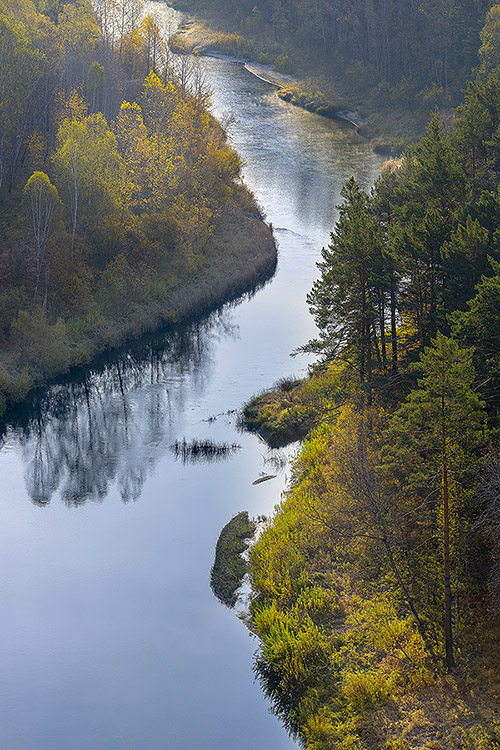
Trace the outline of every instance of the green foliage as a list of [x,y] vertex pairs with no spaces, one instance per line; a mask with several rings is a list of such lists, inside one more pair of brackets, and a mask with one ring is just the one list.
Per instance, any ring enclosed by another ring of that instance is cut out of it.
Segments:
[[[498,356],[500,336],[500,264],[491,259],[495,275],[491,277],[484,277],[482,281],[477,287],[475,296],[468,303],[468,310],[464,312],[457,312],[453,317],[453,329],[456,335],[467,344],[474,346],[474,362],[481,379],[485,383],[484,388],[490,407],[496,414],[500,413],[499,394],[498,386],[500,382],[500,365]],[[497,417],[493,423],[497,426]]]
[[[254,627],[262,642],[256,658],[256,672],[273,704],[274,710],[292,733],[297,733],[310,748],[349,747],[399,748],[428,746],[424,743],[411,745],[405,738],[418,723],[408,706],[419,703],[421,717],[433,712],[436,699],[453,702],[456,687],[436,682],[436,667],[409,604],[418,610],[434,640],[444,636],[428,620],[441,619],[436,608],[436,580],[442,560],[439,545],[428,550],[429,536],[442,534],[442,514],[424,514],[421,497],[413,493],[394,496],[393,480],[376,479],[382,456],[375,448],[385,416],[372,413],[366,422],[354,407],[345,407],[332,425],[322,424],[305,442],[294,464],[291,487],[250,552],[250,570],[253,594]],[[470,351],[462,351],[443,337],[422,357],[424,375],[420,387],[434,388],[432,374],[446,353],[450,380],[459,380],[451,390],[460,402],[471,378]],[[479,402],[465,394],[463,408],[472,403],[468,428],[463,430],[462,415],[457,416],[465,442],[472,448],[477,447],[475,425],[483,424]],[[447,702],[443,720],[450,738],[456,722]],[[460,618],[460,631],[474,633],[477,624]],[[364,445],[366,425],[371,424],[373,446]],[[458,454],[449,457],[457,469]],[[462,484],[474,480],[462,473]],[[369,453],[373,452],[374,468],[370,468]],[[426,430],[410,432],[423,438]],[[466,699],[472,706],[476,698],[471,694]],[[386,439],[394,446],[393,434]],[[407,707],[404,699],[413,696]],[[315,652],[313,642],[322,647]]]
[[[33,376],[47,378],[68,368],[71,358],[65,323],[60,319],[54,325],[50,324],[41,308],[37,307],[31,314],[21,310],[11,327],[11,334],[12,340],[18,343],[22,353],[20,359],[21,364],[28,367]],[[22,384],[19,388],[22,392]]]
[[[422,214],[422,208],[426,211],[436,210],[448,220],[455,210],[466,202],[470,190],[463,171],[458,163],[450,141],[438,116],[436,114],[431,120],[423,136],[411,150],[407,156],[407,174],[404,188],[407,192],[404,210],[407,215],[412,214],[420,218]],[[425,195],[425,202],[420,201],[422,194]]]
[[[461,348],[455,340],[438,333],[436,340],[422,354],[417,368],[424,375],[418,382],[418,387],[411,391],[405,402],[392,416],[387,435],[388,446],[386,453],[393,463],[402,467],[412,486],[419,486],[423,483],[429,486],[429,482],[436,481],[436,467],[442,465],[443,455],[446,445],[453,446],[451,459],[456,477],[465,471],[472,471],[474,458],[486,442],[486,416],[484,404],[474,390],[475,372],[472,361],[473,350]],[[456,447],[461,447],[464,453],[458,451]]]
[[214,563],[211,572],[211,587],[215,595],[228,607],[234,607],[237,601],[237,591],[241,585],[248,567],[242,556],[256,530],[256,523],[250,520],[246,511],[242,511],[235,516],[224,526],[217,541]]
[[13,381],[9,390],[9,395],[11,400],[14,404],[23,400],[26,396],[33,386],[33,381],[28,373],[28,369],[26,366],[22,371]]
[[480,32],[481,44],[479,52],[483,70],[488,71],[492,70],[500,65],[500,48],[499,44],[500,28],[500,5],[494,4],[488,11],[485,24]]
[[490,236],[488,231],[477,219],[473,219],[468,214],[465,225],[460,224],[447,241],[443,244],[441,252],[444,259],[447,281],[444,294],[444,302],[448,309],[464,306],[464,302],[471,299],[475,293],[476,286],[480,281],[482,276],[490,272],[487,255],[490,247]]
[[478,196],[480,189],[495,189],[499,175],[497,131],[500,113],[500,68],[494,68],[487,77],[479,76],[475,80],[468,83],[463,104],[456,109],[455,126],[451,141],[455,146],[458,159],[460,160]]
[[363,709],[371,705],[390,700],[394,690],[394,679],[374,670],[359,672],[345,672],[343,677],[342,690],[344,695],[349,703],[354,707],[358,709]]
[[[474,487],[474,465],[486,440],[484,407],[473,388],[472,349],[463,349],[455,341],[439,334],[431,347],[423,351],[418,367],[423,377],[390,420],[389,432],[382,431],[388,416],[373,410],[367,415],[352,405],[334,409],[305,442],[294,464],[290,489],[249,554],[255,628],[263,642],[256,658],[256,671],[277,712],[291,732],[303,737],[307,747],[410,747],[404,736],[397,738],[398,726],[387,722],[386,713],[396,704],[400,711],[408,692],[429,711],[433,692],[437,690],[434,649],[443,650],[443,600],[442,579],[443,531],[442,474],[443,460],[447,460],[450,539],[446,540],[460,602],[468,586],[478,586],[465,574],[463,558],[466,553],[460,527],[470,527],[471,508],[464,496],[464,489]],[[298,638],[298,629],[308,629],[311,622],[319,628],[323,652],[314,655],[307,650],[308,637]],[[374,745],[365,722],[368,710],[373,731],[379,739]],[[475,627],[459,616],[459,634]],[[298,386],[286,383],[282,397],[288,397]],[[335,380],[334,368],[321,372],[322,377]],[[445,427],[445,455],[442,440],[443,416]],[[394,459],[390,472],[387,465],[388,455]],[[408,714],[406,732],[414,721]],[[460,561],[457,551],[460,538]]]
[[340,207],[340,214],[335,230],[332,234],[330,247],[322,250],[323,261],[318,264],[322,277],[315,282],[307,300],[321,336],[307,345],[303,350],[319,352],[327,359],[340,357],[356,369],[362,383],[371,377],[375,329],[377,315],[375,306],[378,295],[377,283],[381,249],[377,226],[370,213],[368,197],[358,187],[352,177],[342,191],[344,202]]
[[339,408],[349,396],[353,386],[348,369],[343,363],[336,361],[326,366],[316,368],[310,376],[302,380],[286,379],[279,380],[273,390],[254,397],[244,407],[242,417],[246,429],[256,432],[262,436],[271,447],[277,448],[305,437],[322,421],[326,422],[335,418]]
[[71,218],[72,246],[73,248],[77,227],[85,234],[95,227],[101,218],[103,212],[115,212],[119,209],[123,166],[117,150],[116,138],[109,130],[107,123],[101,112],[84,118],[80,121],[63,120],[58,132],[58,148],[53,157],[54,167],[68,213]]

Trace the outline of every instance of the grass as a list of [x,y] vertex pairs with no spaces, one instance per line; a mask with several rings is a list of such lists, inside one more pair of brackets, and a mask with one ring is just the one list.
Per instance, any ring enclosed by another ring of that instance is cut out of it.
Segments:
[[[44,327],[42,338],[31,347],[41,349],[41,355],[24,361],[30,352],[23,346],[11,342],[0,350],[0,416],[7,405],[22,401],[32,388],[45,383],[71,368],[86,364],[104,351],[115,348],[144,334],[212,310],[226,302],[256,290],[274,274],[277,258],[276,248],[270,227],[263,221],[260,211],[248,190],[242,186],[236,186],[233,197],[222,206],[214,231],[202,249],[202,259],[196,270],[189,277],[165,286],[157,296],[147,295],[126,309],[126,314],[118,316],[98,314],[95,320],[91,316],[83,322],[69,318],[63,348],[57,349],[59,340],[54,334],[55,326]],[[45,350],[51,362],[43,360]]]
[[342,365],[332,364],[327,367],[315,371],[309,376],[301,380],[292,378],[283,378],[270,390],[255,396],[244,406],[241,419],[244,428],[261,436],[271,448],[279,448],[305,438],[320,421],[327,419],[330,413],[335,413],[336,406],[341,404],[346,399],[347,391],[346,374]]
[[176,459],[180,459],[183,464],[220,461],[228,458],[242,447],[238,444],[216,443],[210,440],[193,440],[188,442],[184,439],[181,441],[175,441],[171,446],[171,450]]
[[211,572],[211,587],[214,593],[220,601],[230,608],[234,607],[238,598],[237,592],[241,585],[247,569],[247,564],[242,556],[255,532],[257,523],[249,519],[248,511],[241,511],[228,522],[221,532],[216,546],[215,559]]
[[348,102],[343,98],[337,95],[333,92],[328,96],[311,81],[288,85],[283,87],[277,92],[279,97],[283,100],[307,110],[332,119],[338,118],[344,112],[349,108]]

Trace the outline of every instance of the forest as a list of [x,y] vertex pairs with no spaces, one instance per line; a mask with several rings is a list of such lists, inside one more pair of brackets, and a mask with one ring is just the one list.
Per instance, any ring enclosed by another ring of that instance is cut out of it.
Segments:
[[[166,34],[159,18],[145,14],[140,0],[60,2],[56,0],[1,0],[0,15],[0,414],[6,406],[22,400],[31,387],[72,366],[85,364],[99,351],[120,344],[124,339],[218,301],[243,285],[247,287],[274,268],[274,243],[251,196],[239,180],[241,161],[227,144],[225,130],[210,114],[210,95],[195,60],[183,58],[175,62],[165,42]],[[232,258],[233,278],[220,273],[220,256]],[[227,231],[247,237],[238,244],[228,240]]]
[[[369,193],[352,178],[344,185],[338,219],[318,267],[318,277],[306,299],[318,333],[297,351],[317,357],[305,380],[283,379],[273,391],[256,396],[245,408],[246,424],[276,446],[300,440],[288,490],[250,548],[251,628],[259,638],[254,672],[286,728],[308,750],[500,750],[500,6],[485,0],[236,0],[214,0],[204,8],[226,23],[226,40],[291,73],[300,57],[316,83],[332,85],[341,101],[390,112],[403,105],[417,128],[434,111],[421,138],[387,161]],[[241,159],[226,141],[226,127],[210,115],[210,97],[195,59],[173,55],[157,16],[144,14],[140,0],[0,0],[0,414],[23,399],[31,388],[134,336],[242,291],[275,270],[276,252],[270,229],[240,178]],[[108,459],[101,482],[96,469],[129,429],[127,411],[100,419],[102,434],[97,441],[86,380],[49,404],[49,423],[64,437],[58,457],[40,431],[40,408],[31,442],[35,447],[26,481],[37,509],[48,505],[61,463],[67,466],[66,505],[78,504],[73,484],[85,484],[84,497],[101,496],[117,476],[123,499],[137,499],[157,456],[131,480],[130,466]],[[220,543],[237,556],[255,526],[244,511]],[[212,570],[225,603],[234,603],[240,558],[232,570]],[[137,369],[129,356],[109,369],[122,398]],[[202,444],[178,438],[169,448],[185,464]],[[75,425],[77,395],[89,416],[79,437]],[[204,442],[205,449],[230,453],[240,446]],[[72,437],[79,449],[77,462],[67,447]],[[96,385],[94,409],[101,415],[101,396]],[[151,386],[158,357],[151,350]]]
[[469,82],[462,103],[446,123],[436,114],[419,140],[399,159],[389,159],[370,193],[362,191],[353,178],[344,186],[339,218],[322,253],[318,277],[307,298],[319,334],[301,348],[318,356],[306,381],[283,380],[274,391],[255,397],[245,408],[246,423],[276,446],[303,437],[294,465],[290,488],[251,550],[252,612],[260,642],[255,670],[278,715],[308,749],[489,750],[500,747],[500,450],[500,204],[497,137],[500,112],[500,68]]
[[409,0],[261,0],[208,0],[176,0],[177,5],[194,10],[220,31],[206,46],[222,49],[245,58],[270,64],[283,73],[293,74],[297,82],[286,85],[278,95],[288,101],[329,116],[337,111],[356,110],[355,120],[360,124],[360,131],[383,153],[399,152],[421,135],[431,112],[437,108],[446,116],[461,102],[463,88],[478,68],[487,73],[499,63],[498,28],[499,20],[498,7],[489,0],[429,0],[420,3]]
[[390,83],[406,78],[409,85],[415,84],[417,91],[433,85],[446,89],[476,63],[477,51],[476,39],[484,21],[484,17],[491,4],[488,0],[431,0],[421,3],[406,0],[399,2],[392,0],[319,0],[311,3],[298,0],[243,0],[233,3],[223,0],[213,0],[213,4],[219,14],[232,12],[232,21],[250,36],[267,28],[275,40],[290,37],[294,43],[315,49],[316,55],[325,57],[331,67],[357,65],[359,76],[375,76]]

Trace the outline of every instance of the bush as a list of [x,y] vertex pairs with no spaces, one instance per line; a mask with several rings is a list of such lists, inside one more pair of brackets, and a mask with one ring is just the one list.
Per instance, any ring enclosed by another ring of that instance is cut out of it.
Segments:
[[355,707],[364,707],[378,703],[387,702],[391,698],[395,682],[394,678],[373,670],[362,672],[348,672],[344,674],[342,689],[345,696],[351,705]]
[[303,733],[306,737],[308,750],[320,750],[329,747],[329,741],[335,733],[335,726],[331,718],[325,710],[309,717],[306,724],[303,728]]
[[10,398],[13,403],[18,403],[24,399],[33,386],[33,383],[26,367],[13,382],[10,391]]
[[51,377],[56,373],[66,371],[71,360],[71,355],[65,323],[59,319],[53,326],[49,323],[45,314],[41,308],[37,308],[31,313],[25,310],[19,312],[11,327],[11,338],[21,352],[20,361],[23,366],[27,367],[35,379]]

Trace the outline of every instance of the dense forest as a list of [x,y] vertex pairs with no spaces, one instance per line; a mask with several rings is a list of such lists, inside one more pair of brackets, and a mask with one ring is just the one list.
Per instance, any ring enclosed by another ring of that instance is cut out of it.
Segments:
[[359,75],[374,75],[389,82],[396,82],[405,77],[410,85],[415,82],[419,90],[431,85],[447,88],[464,70],[468,72],[477,60],[477,38],[486,12],[491,4],[488,0],[432,0],[422,3],[406,0],[399,2],[392,0],[320,0],[311,3],[300,0],[239,0],[236,4],[225,0],[216,0],[219,13],[233,13],[232,20],[249,34],[267,27],[276,40],[290,36],[297,44],[313,48],[317,55],[324,56],[332,66],[357,64]]
[[291,487],[251,552],[254,627],[261,639],[255,670],[286,726],[311,749],[490,750],[500,747],[500,461],[498,444],[500,425],[500,202],[497,140],[500,114],[500,68],[468,84],[463,103],[454,111],[450,128],[436,114],[420,140],[400,159],[389,161],[369,195],[352,178],[344,188],[340,216],[319,264],[320,275],[307,298],[319,335],[302,347],[320,357],[305,382],[283,381],[274,392],[256,397],[246,408],[247,423],[278,445],[307,434],[294,465]]
[[[62,2],[47,0],[1,0],[0,15],[0,409],[23,398],[32,385],[72,365],[87,362],[96,352],[208,303],[216,302],[243,283],[247,286],[274,265],[273,242],[248,191],[239,183],[240,158],[226,143],[225,132],[209,113],[210,97],[196,61],[183,58],[175,62],[165,42],[166,31],[155,16],[145,14],[140,0]],[[231,258],[234,277],[217,269],[220,252]],[[247,239],[235,243],[238,232]]]
[[489,0],[427,0],[421,3],[410,0],[316,0],[310,3],[299,0],[209,0],[177,0],[178,5],[194,10],[222,32],[208,42],[201,40],[200,46],[218,47],[253,60],[270,63],[284,73],[292,73],[299,81],[284,87],[279,96],[309,109],[330,115],[340,110],[359,110],[355,118],[362,123],[360,131],[382,150],[398,151],[421,134],[431,111],[438,107],[444,114],[460,102],[463,88],[478,68],[487,74],[499,61],[498,26],[500,9]]

